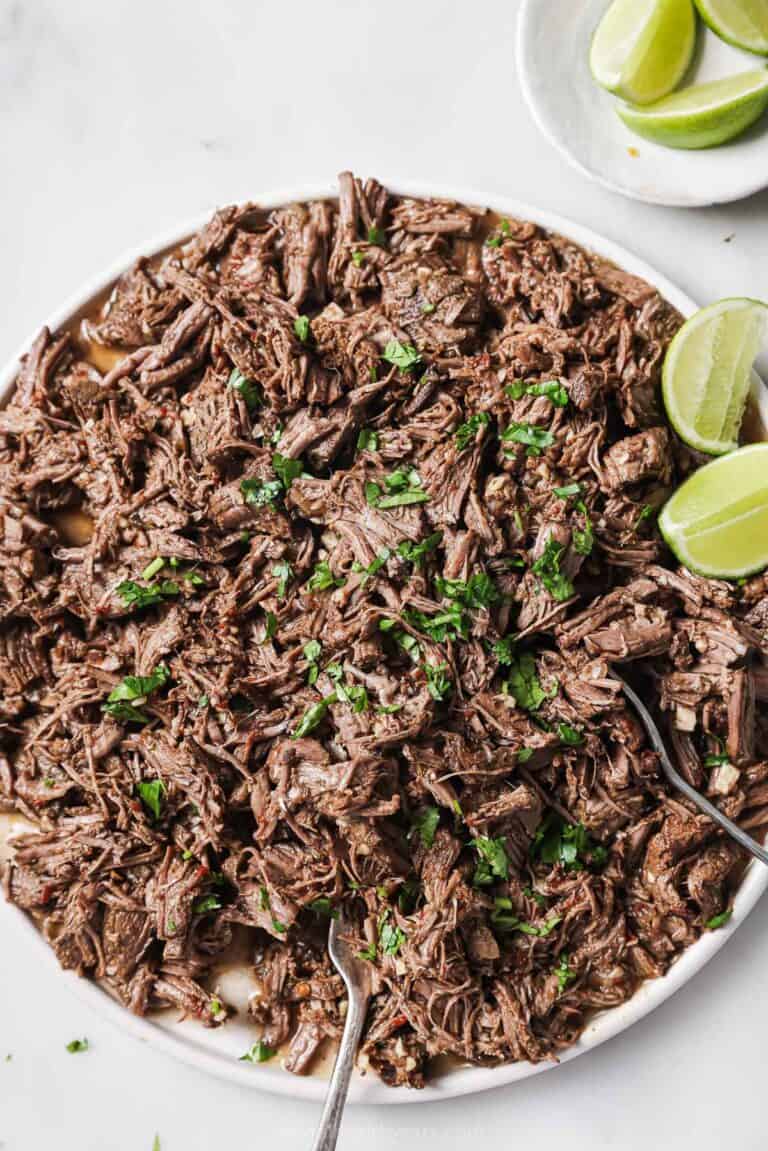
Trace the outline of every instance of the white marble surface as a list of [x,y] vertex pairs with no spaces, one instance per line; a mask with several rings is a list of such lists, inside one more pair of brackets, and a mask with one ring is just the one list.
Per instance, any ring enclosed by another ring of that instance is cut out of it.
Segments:
[[[121,252],[197,211],[278,186],[329,179],[344,165],[386,178],[471,185],[538,203],[591,226],[632,248],[703,302],[731,294],[768,297],[768,193],[731,207],[684,212],[626,202],[578,178],[538,136],[520,100],[512,61],[516,0],[489,0],[472,8],[449,0],[330,0],[326,3],[229,0],[195,4],[175,0],[0,0],[0,248],[5,282],[0,310],[0,358],[5,359],[61,300]],[[589,1056],[509,1089],[438,1105],[349,1112],[340,1147],[379,1151],[396,1146],[424,1151],[521,1146],[576,1151],[679,1149],[755,1151],[766,1144],[763,1098],[765,1034],[768,1020],[768,905],[764,901],[731,943],[696,980],[652,1016]],[[86,1009],[53,974],[43,973],[30,940],[0,940],[0,1146],[7,1151],[149,1151],[157,1131],[163,1151],[262,1148],[302,1151],[309,1146],[317,1109],[225,1086],[182,1067],[113,1030]],[[68,1055],[64,1044],[82,1034],[92,1041],[88,1054]]]

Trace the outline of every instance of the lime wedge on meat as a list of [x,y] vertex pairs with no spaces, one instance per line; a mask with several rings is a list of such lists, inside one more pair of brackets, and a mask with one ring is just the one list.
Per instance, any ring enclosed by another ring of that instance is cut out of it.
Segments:
[[708,464],[697,471],[678,489],[664,507],[659,518],[659,527],[666,541],[679,560],[690,569],[705,576],[735,579],[752,574],[768,566],[768,442],[747,446]]
[[768,69],[755,69],[722,79],[685,88],[650,105],[617,105],[617,112],[626,125],[636,133],[663,146],[682,149],[698,149],[716,146],[736,137],[760,117],[768,104]]
[[742,49],[759,54],[768,54],[768,0],[694,0],[705,23],[722,39]]
[[768,331],[768,305],[756,300],[732,298],[720,301],[695,313],[677,332],[668,349],[663,366],[662,393],[668,417],[676,432],[686,444],[707,454],[720,455],[736,448],[750,386],[753,365]]
[[695,45],[696,17],[691,0],[613,0],[594,34],[590,52],[590,66],[594,79],[607,90],[633,103],[644,104],[660,99],[675,88],[689,66]]

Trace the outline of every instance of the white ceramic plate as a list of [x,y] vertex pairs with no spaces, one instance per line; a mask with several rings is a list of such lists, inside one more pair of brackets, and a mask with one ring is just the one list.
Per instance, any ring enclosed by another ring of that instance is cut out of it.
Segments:
[[[518,18],[517,43],[517,68],[523,93],[540,130],[571,164],[588,177],[631,198],[674,206],[700,206],[737,200],[768,186],[768,114],[742,137],[715,149],[688,151],[663,148],[631,133],[614,112],[615,99],[592,80],[588,63],[589,41],[610,0],[522,0]],[[684,83],[701,82],[764,66],[766,59],[726,45],[700,22],[697,55]]]
[[[123,1030],[191,1065],[228,1081],[291,1096],[319,1101],[325,1094],[325,1085],[321,1077],[299,1078],[271,1064],[255,1066],[237,1061],[253,1041],[253,1031],[236,1017],[218,1030],[208,1030],[192,1021],[180,1022],[172,1011],[147,1019],[135,1017],[96,984],[60,970],[54,955],[26,915],[10,904],[0,901],[3,940],[9,940],[16,931],[26,931],[39,940],[40,962],[57,971],[59,980]],[[573,1059],[624,1030],[659,1005],[700,970],[738,928],[768,885],[768,869],[751,863],[736,897],[733,917],[726,927],[706,934],[684,954],[663,978],[643,984],[631,1001],[594,1017],[576,1044],[561,1056],[561,1062]],[[444,197],[492,208],[502,214],[530,220],[569,237],[655,285],[682,314],[691,314],[698,307],[690,298],[643,261],[586,228],[523,203],[470,190],[420,187],[386,180],[385,185],[404,195]],[[512,1083],[550,1068],[555,1065],[519,1063],[493,1068],[455,1066],[422,1091],[387,1088],[375,1076],[357,1077],[351,1087],[351,1102],[373,1104],[431,1102]],[[64,326],[94,298],[103,293],[136,257],[158,252],[182,241],[203,225],[208,216],[191,221],[122,258],[105,273],[86,285],[58,312],[46,322],[52,330]],[[264,207],[292,201],[335,195],[335,188],[313,187],[253,198]],[[247,973],[240,971],[224,975],[221,986],[236,1004],[244,1001],[249,987]],[[9,395],[20,357],[29,349],[34,333],[0,375],[0,403]],[[768,427],[768,391],[755,379],[763,421]]]

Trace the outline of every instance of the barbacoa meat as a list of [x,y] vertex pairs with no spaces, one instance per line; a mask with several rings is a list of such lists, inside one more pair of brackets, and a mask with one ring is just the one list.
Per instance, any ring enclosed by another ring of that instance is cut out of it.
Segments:
[[578,1036],[591,1011],[623,1002],[725,915],[742,859],[713,825],[669,791],[641,727],[609,674],[612,661],[628,665],[661,717],[684,774],[748,828],[762,827],[768,804],[768,584],[764,575],[737,587],[676,569],[655,528],[655,513],[692,463],[664,422],[658,402],[659,365],[681,318],[650,286],[539,227],[454,203],[404,198],[343,173],[339,201],[226,209],[180,250],[135,264],[80,330],[41,333],[20,367],[15,393],[0,417],[0,802],[34,826],[18,838],[3,878],[8,897],[35,918],[64,966],[103,981],[136,1013],[171,1006],[217,1027],[233,1012],[216,987],[217,964],[244,938],[255,988],[248,1011],[268,1053],[286,1046],[285,1067],[301,1074],[343,1027],[344,989],[325,952],[328,918],[344,906],[376,985],[361,1059],[389,1084],[422,1085],[437,1054],[479,1063],[552,1059]]

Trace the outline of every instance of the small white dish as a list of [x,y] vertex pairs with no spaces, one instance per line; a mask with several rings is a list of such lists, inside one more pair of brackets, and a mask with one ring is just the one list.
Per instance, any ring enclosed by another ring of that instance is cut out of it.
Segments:
[[[521,0],[517,33],[517,69],[524,97],[540,130],[574,167],[603,186],[634,199],[673,206],[693,207],[735,201],[768,187],[768,114],[741,137],[718,148],[695,151],[675,150],[658,146],[632,133],[615,114],[615,98],[600,88],[591,77],[588,61],[589,42],[610,0]],[[700,23],[695,59],[683,84],[702,82],[765,66],[764,58],[728,46]]]
[[[235,963],[217,978],[217,987],[227,1001],[239,1006],[241,1012],[220,1029],[208,1029],[169,1010],[143,1018],[132,1014],[100,985],[60,968],[54,953],[28,916],[0,895],[0,937],[6,950],[12,947],[16,932],[25,932],[37,942],[40,966],[56,974],[57,986],[69,989],[120,1030],[201,1071],[241,1086],[319,1102],[326,1096],[326,1081],[318,1075],[294,1077],[275,1062],[256,1067],[239,1059],[255,1038],[244,1009],[254,986],[247,970]],[[733,935],[768,887],[768,869],[753,860],[747,867],[733,903],[733,917],[719,930],[707,932],[680,956],[663,977],[643,983],[634,996],[617,1007],[597,1013],[574,1044],[558,1057],[561,1063],[585,1054],[646,1016],[692,978]],[[654,285],[685,317],[697,311],[697,304],[671,281],[623,247],[570,220],[510,198],[470,189],[440,187],[390,179],[382,172],[384,186],[401,195],[444,198],[490,208],[502,215],[531,221],[568,238]],[[373,1074],[355,1076],[350,1088],[349,1102],[377,1105],[432,1103],[517,1082],[556,1067],[555,1062],[475,1066],[453,1063],[421,1091],[389,1088]],[[116,280],[139,256],[159,254],[188,239],[208,221],[210,213],[191,219],[124,256],[85,284],[46,321],[51,331],[66,327],[112,288]],[[335,186],[304,186],[251,198],[264,207],[337,195]],[[34,332],[4,367],[0,365],[0,407],[11,396],[20,358],[29,350]],[[762,425],[768,429],[768,391],[755,374],[754,397]],[[20,819],[0,813],[0,858],[4,845]]]

